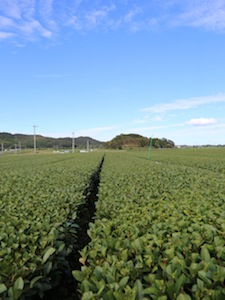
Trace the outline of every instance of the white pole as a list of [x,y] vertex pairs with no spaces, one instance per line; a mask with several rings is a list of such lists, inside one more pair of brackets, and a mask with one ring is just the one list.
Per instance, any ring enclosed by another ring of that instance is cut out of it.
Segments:
[[36,135],[35,128],[39,126],[33,125],[34,131],[34,138],[33,136],[34,140],[34,152],[36,155]]
[[71,134],[73,134],[72,143],[72,153],[74,153],[75,144],[74,141],[74,132]]

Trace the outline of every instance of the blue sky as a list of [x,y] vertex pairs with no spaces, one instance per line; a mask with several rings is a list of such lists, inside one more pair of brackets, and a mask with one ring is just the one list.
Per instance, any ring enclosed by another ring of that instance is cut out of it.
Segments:
[[77,136],[89,136],[106,142],[121,133],[136,133],[149,137],[169,138],[177,144],[225,144],[225,23],[225,0],[170,0],[166,1],[158,0],[149,1],[107,0],[0,0],[0,132],[21,133],[33,134],[33,124],[38,126],[35,132],[47,136],[59,137],[72,136],[72,131]]

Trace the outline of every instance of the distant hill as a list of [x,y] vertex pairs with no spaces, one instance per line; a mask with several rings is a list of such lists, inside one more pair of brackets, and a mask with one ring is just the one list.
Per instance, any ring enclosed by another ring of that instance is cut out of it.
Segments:
[[[94,139],[90,137],[84,137],[82,136],[75,138],[75,147],[79,149],[83,149],[87,147],[87,142],[88,140],[91,148],[98,148],[100,147],[116,149],[123,149],[135,147],[148,147],[150,143],[150,139],[146,137],[136,134],[120,134],[114,138],[110,141],[106,142],[102,142]],[[33,139],[33,135],[19,134],[13,134],[5,132],[1,132],[0,135],[0,144],[3,143],[5,149],[11,149],[18,148],[26,149],[33,148],[34,144]],[[36,140],[37,148],[41,149],[46,148],[51,148],[55,150],[67,149],[72,147],[72,137],[59,138],[45,137],[41,135],[36,135]],[[172,148],[176,146],[173,141],[162,138],[164,139],[152,138],[152,146],[155,148]]]
[[[150,139],[146,137],[136,134],[122,134],[117,136],[110,141],[105,143],[104,147],[108,148],[119,149],[137,147],[144,147],[149,146],[150,142]],[[153,138],[152,141],[152,147],[157,148],[171,148],[175,147],[175,145],[173,141],[162,138],[164,139]]]
[[[34,145],[33,140],[33,135],[17,134],[12,134],[4,132],[3,132],[1,133],[0,134],[0,144],[3,143],[4,147],[4,149],[14,149],[16,144],[17,149],[21,146],[23,149],[26,148],[33,148]],[[41,135],[36,135],[36,140],[37,148],[47,148],[60,149],[71,148],[72,146],[72,139],[71,137],[59,138],[45,137]],[[89,137],[81,137],[83,136],[75,138],[75,147],[80,149],[88,147],[87,146],[87,141],[89,141],[90,147],[90,148],[94,148],[102,146],[103,142],[93,139]]]

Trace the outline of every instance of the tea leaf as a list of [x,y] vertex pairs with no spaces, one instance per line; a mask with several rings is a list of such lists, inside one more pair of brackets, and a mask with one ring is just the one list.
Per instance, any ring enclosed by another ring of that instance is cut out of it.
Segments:
[[55,248],[51,247],[45,252],[45,253],[43,257],[43,260],[42,260],[44,264],[48,259],[56,250]]
[[0,286],[0,294],[6,291],[7,291],[7,289],[6,285],[1,283]]

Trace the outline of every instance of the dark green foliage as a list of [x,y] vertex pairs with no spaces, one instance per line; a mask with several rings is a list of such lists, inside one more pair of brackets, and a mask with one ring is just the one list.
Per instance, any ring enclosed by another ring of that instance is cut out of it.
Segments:
[[[149,146],[150,142],[150,139],[137,134],[122,134],[117,136],[109,142],[105,143],[105,147],[108,148],[119,149],[135,147],[145,147]],[[153,138],[152,141],[152,146],[155,148],[171,148],[175,147],[175,145],[173,141],[162,138],[164,139]]]

